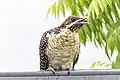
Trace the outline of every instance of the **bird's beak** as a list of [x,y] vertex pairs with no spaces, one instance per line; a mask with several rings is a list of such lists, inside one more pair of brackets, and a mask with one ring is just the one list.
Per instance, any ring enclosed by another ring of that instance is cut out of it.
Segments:
[[78,27],[82,27],[84,24],[88,23],[87,18],[88,17],[83,17],[85,18],[81,18],[72,23],[68,25],[65,25],[69,28],[74,27],[80,26]]
[[87,18],[88,17],[84,17],[84,18],[77,20],[75,24],[76,24],[80,27],[84,26],[83,25],[88,23]]
[[81,18],[77,20],[69,25],[66,25],[66,27],[72,31],[76,31],[76,30],[81,28],[83,25],[88,23],[87,18],[85,17],[83,18]]

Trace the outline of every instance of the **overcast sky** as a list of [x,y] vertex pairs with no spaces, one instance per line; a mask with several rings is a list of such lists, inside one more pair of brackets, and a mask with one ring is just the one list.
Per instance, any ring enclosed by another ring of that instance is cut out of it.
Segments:
[[[55,1],[53,0],[0,0],[0,72],[5,71],[3,72],[8,72],[13,71],[11,72],[18,71],[39,71],[39,49],[39,44],[42,33],[49,29],[59,25],[65,18],[61,17],[59,20],[50,15],[46,20],[46,14],[48,7]],[[89,68],[91,63],[97,60],[109,62],[103,50],[99,48],[99,49],[90,43],[88,43],[85,48],[82,44],[81,47],[81,54],[78,63],[75,68],[78,69],[87,69]]]

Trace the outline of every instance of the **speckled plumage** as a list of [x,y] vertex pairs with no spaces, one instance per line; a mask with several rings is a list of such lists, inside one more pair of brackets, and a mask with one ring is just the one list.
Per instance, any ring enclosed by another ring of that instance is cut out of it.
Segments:
[[40,42],[39,48],[40,60],[40,69],[43,70],[47,70],[49,68],[53,68],[55,70],[70,70],[74,69],[75,64],[77,63],[80,52],[80,47],[79,40],[77,34],[77,29],[79,28],[78,25],[81,27],[83,24],[81,19],[83,19],[83,18],[72,16],[68,17],[59,27],[56,27],[52,29],[47,31],[43,34],[41,39]]
[[40,41],[39,49],[40,61],[40,68],[41,70],[45,70],[48,69],[49,63],[48,56],[46,55],[48,43],[49,36],[47,36],[53,34],[51,33],[58,34],[60,31],[59,27],[55,27],[55,28],[45,32],[42,36],[41,40]]

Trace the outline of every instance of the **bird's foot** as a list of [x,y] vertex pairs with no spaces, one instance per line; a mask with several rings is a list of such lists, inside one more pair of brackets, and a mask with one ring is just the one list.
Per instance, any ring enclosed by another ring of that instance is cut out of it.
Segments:
[[68,77],[70,74],[70,70],[68,70],[67,75]]
[[52,72],[54,76],[56,75],[55,70],[51,67],[50,67],[46,70],[48,71],[52,71]]
[[68,69],[67,77],[68,76],[70,75],[70,71],[74,71],[74,69]]

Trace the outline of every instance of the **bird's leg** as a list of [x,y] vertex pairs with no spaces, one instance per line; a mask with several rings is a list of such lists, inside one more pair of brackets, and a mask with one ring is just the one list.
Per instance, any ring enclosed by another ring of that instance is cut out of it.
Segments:
[[70,74],[70,71],[74,71],[73,67],[71,70],[71,68],[66,70],[68,70],[67,76],[71,75]]
[[67,77],[68,76],[70,75],[70,71],[72,70],[68,69]]
[[55,70],[51,67],[50,67],[46,70],[48,71],[52,71],[52,72],[55,77],[56,73],[55,75]]

